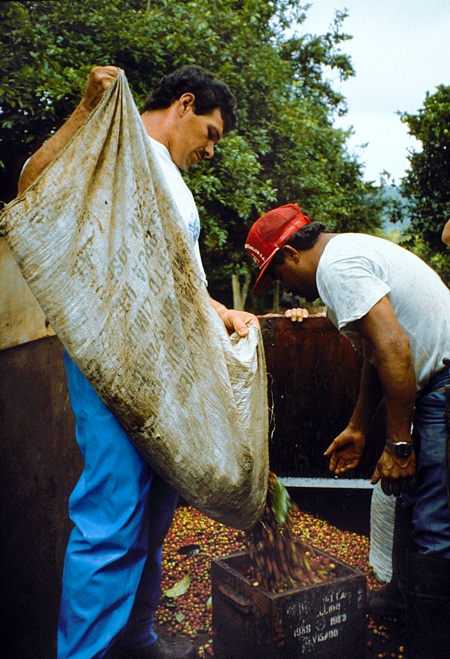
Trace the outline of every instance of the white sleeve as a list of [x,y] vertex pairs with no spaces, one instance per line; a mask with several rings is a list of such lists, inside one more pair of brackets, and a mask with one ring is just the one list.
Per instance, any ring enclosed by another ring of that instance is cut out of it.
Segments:
[[336,325],[340,331],[348,324],[365,316],[376,303],[390,291],[390,287],[376,275],[369,259],[362,257],[351,257],[329,262],[325,268],[319,268],[317,274],[317,284],[320,297],[324,304],[332,311]]

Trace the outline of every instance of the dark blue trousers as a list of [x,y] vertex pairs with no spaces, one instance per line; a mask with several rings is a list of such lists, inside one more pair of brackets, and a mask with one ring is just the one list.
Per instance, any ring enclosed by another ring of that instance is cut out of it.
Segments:
[[447,492],[446,449],[446,429],[444,416],[445,406],[445,384],[450,381],[450,375],[447,369],[437,374],[423,391],[416,402],[413,426],[413,435],[417,458],[416,483],[414,494],[402,494],[401,505],[413,506],[413,536],[419,554],[431,554],[450,559],[450,519]]

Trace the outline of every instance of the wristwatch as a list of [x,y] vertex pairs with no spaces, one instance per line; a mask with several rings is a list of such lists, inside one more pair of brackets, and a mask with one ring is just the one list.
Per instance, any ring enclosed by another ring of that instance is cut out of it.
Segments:
[[403,441],[395,443],[386,440],[385,444],[396,456],[405,457],[410,456],[413,450],[413,446],[412,442],[407,442]]

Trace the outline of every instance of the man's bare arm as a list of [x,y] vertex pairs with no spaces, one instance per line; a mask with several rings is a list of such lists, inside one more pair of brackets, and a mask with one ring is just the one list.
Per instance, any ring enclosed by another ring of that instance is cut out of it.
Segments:
[[[357,324],[358,329],[374,347],[377,363],[377,368],[384,396],[387,418],[387,439],[393,443],[403,442],[412,443],[411,428],[416,395],[416,379],[408,336],[399,323],[387,297],[383,297]],[[408,457],[399,457],[386,447],[377,463],[371,481],[374,484],[381,480],[381,487],[385,493],[397,496],[412,485],[415,477],[416,458],[413,450]]]
[[119,71],[117,67],[108,66],[93,68],[87,81],[84,96],[70,117],[56,133],[38,149],[34,155],[30,158],[22,172],[18,184],[18,196],[22,195],[29,186],[36,180],[49,164],[62,150],[72,138],[101,100],[104,92],[117,76]]
[[416,379],[408,336],[398,322],[391,305],[387,297],[383,297],[363,318],[355,323],[358,330],[372,345],[376,354],[377,369],[385,400],[387,416],[387,438],[391,441],[411,441],[410,432],[416,395]]
[[330,458],[329,469],[338,475],[356,467],[359,463],[366,443],[366,433],[371,422],[383,399],[383,393],[377,371],[366,359],[363,364],[359,394],[357,402],[351,418],[347,426],[333,441],[323,455]]
[[449,247],[450,247],[450,220],[448,220],[445,225],[441,237],[443,242]]

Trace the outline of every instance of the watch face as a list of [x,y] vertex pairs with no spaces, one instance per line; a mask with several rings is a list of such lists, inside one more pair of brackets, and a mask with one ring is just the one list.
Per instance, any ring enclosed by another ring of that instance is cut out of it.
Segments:
[[397,444],[395,447],[395,454],[402,457],[406,457],[410,455],[412,451],[412,444],[404,443],[400,443],[402,444]]
[[394,443],[387,440],[386,444],[395,455],[401,457],[406,457],[410,456],[413,450],[413,443],[404,442]]

